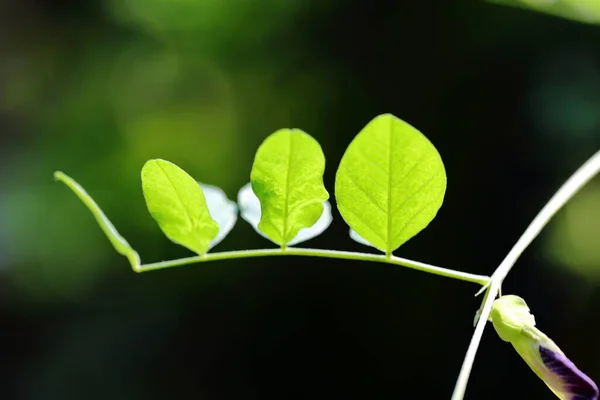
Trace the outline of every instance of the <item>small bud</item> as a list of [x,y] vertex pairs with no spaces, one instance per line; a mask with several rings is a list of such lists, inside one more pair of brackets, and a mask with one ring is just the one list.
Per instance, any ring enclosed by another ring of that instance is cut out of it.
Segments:
[[598,388],[594,381],[577,368],[565,355],[556,344],[535,326],[535,320],[528,307],[522,298],[512,295],[499,297],[493,304],[490,318],[496,331],[503,340],[511,343],[517,352],[537,375],[553,392],[560,400],[598,400],[599,394]]

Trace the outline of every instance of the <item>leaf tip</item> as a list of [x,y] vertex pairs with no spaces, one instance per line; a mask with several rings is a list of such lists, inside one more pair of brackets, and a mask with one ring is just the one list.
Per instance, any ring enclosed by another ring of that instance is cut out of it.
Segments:
[[165,162],[164,161],[164,160],[156,158],[157,159],[150,159],[145,162],[142,168],[142,170],[143,170],[149,166],[154,164],[158,164],[161,161]]

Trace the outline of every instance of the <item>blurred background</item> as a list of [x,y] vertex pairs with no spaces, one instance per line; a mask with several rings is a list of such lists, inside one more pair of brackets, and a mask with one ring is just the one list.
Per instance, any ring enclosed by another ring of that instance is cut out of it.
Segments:
[[[5,400],[112,399],[339,399],[351,396],[374,399],[449,398],[472,332],[472,321],[482,299],[472,297],[479,287],[398,267],[360,262],[297,258],[250,259],[195,265],[137,275],[115,251],[82,203],[63,185],[53,181],[52,172],[62,170],[82,184],[147,263],[191,255],[166,239],[146,210],[140,186],[140,169],[147,159],[160,157],[176,163],[198,180],[224,189],[232,200],[248,180],[255,150],[266,136],[282,127],[304,129],[320,142],[327,158],[325,185],[333,195],[334,173],[346,147],[365,124],[378,114],[390,112],[420,129],[436,145],[447,167],[448,185],[444,206],[430,226],[398,250],[395,255],[475,273],[490,275],[538,211],[566,178],[600,147],[600,28],[533,12],[475,1],[231,0],[1,0],[0,5],[0,395]],[[600,179],[596,179],[577,195],[524,254],[504,284],[504,292],[522,295],[529,303],[541,329],[551,336],[583,371],[600,381],[600,342],[597,331],[600,302]],[[551,399],[553,395],[489,326],[482,342],[466,399]],[[335,209],[332,227],[305,246],[371,252],[349,238],[346,225]],[[273,246],[242,220],[214,251]]]

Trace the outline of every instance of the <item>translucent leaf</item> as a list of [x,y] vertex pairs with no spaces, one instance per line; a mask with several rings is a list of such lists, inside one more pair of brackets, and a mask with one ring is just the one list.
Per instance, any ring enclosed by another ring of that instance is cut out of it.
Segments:
[[139,255],[119,233],[97,204],[85,190],[85,189],[74,180],[60,171],[56,171],[54,174],[55,179],[62,182],[74,192],[90,211],[105,234],[117,252],[127,258],[134,270],[139,267],[140,263]]
[[377,117],[367,124],[351,143],[343,156],[336,175],[335,191],[336,201],[342,217],[357,234],[373,246],[389,255],[396,249],[427,226],[436,215],[443,202],[446,186],[446,174],[440,155],[428,139],[414,127],[390,114],[385,114]]
[[324,202],[330,197],[322,182],[325,165],[325,157],[318,142],[305,132],[295,129],[281,129],[268,137],[260,146],[255,157],[251,174],[252,190],[260,201],[261,215],[257,228],[275,243],[285,247],[296,237],[301,229],[312,227],[323,214]]
[[218,187],[202,183],[199,183],[204,193],[209,212],[212,218],[217,222],[219,229],[217,236],[211,241],[208,248],[211,249],[221,242],[229,233],[235,225],[237,218],[238,209],[236,203],[230,200],[222,189]]
[[216,237],[219,231],[219,227],[216,221],[211,218],[202,189],[195,180],[179,167],[172,163],[164,160],[156,159],[147,162],[142,169],[142,186],[148,210],[166,236],[172,241],[185,247],[201,255],[205,254],[210,244]]
[[[258,226],[261,216],[261,211],[260,202],[252,190],[250,182],[240,189],[238,196],[238,201],[241,217],[246,221],[262,236],[270,240],[268,236],[261,232]],[[301,229],[298,233],[287,245],[292,246],[313,238],[321,234],[328,228],[332,221],[331,204],[327,201],[323,201],[323,212],[318,220],[313,226]]]
[[488,0],[488,2],[527,9],[563,18],[585,23],[596,24],[600,24],[600,3],[596,0]]
[[359,243],[370,247],[374,247],[373,244],[372,244],[361,236],[355,231],[351,228],[350,228],[349,232],[349,236],[354,240]]

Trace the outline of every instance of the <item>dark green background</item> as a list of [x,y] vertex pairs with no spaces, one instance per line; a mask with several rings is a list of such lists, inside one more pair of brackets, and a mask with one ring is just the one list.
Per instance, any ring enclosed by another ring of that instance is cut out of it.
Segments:
[[[67,0],[0,1],[0,398],[10,400],[119,399],[376,399],[449,398],[472,332],[471,322],[482,299],[472,297],[478,286],[397,267],[369,263],[301,258],[250,259],[196,265],[137,275],[113,249],[82,204],[62,185],[51,180],[57,168],[81,182],[147,263],[190,255],[166,239],[146,211],[140,185],[140,169],[147,159],[159,157],[175,162],[199,180],[222,187],[232,199],[249,178],[254,151],[268,134],[284,126],[304,129],[320,142],[327,158],[325,185],[332,194],[335,170],[347,145],[365,124],[378,114],[390,112],[420,129],[438,147],[447,168],[448,188],[444,205],[430,226],[396,252],[399,256],[476,273],[491,274],[530,221],[562,182],[600,146],[600,28],[477,1],[175,0],[85,1]],[[588,375],[600,380],[600,343],[598,339],[600,202],[597,179],[577,197],[584,205],[561,213],[525,253],[505,282],[504,291],[525,297],[539,324]],[[488,327],[472,375],[466,399],[552,399],[552,395],[512,349]],[[346,226],[336,210],[332,226],[320,237],[305,244],[310,247],[370,251],[349,239]],[[242,220],[215,251],[272,246]]]

